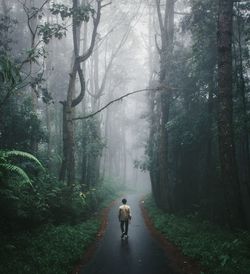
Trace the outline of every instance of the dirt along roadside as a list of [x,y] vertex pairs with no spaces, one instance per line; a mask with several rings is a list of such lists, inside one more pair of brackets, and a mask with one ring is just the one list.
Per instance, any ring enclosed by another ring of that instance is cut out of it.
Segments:
[[93,256],[96,250],[98,244],[104,235],[105,233],[108,222],[108,217],[110,209],[112,208],[116,201],[117,200],[113,200],[106,208],[102,209],[100,213],[99,213],[101,217],[101,224],[95,240],[87,249],[84,253],[82,258],[78,261],[71,274],[79,274],[81,269],[88,263]]
[[199,274],[203,272],[204,272],[204,270],[197,261],[184,255],[181,250],[180,248],[175,245],[156,229],[154,225],[152,220],[151,220],[147,211],[144,205],[144,203],[143,198],[140,202],[140,206],[144,220],[149,230],[153,237],[157,240],[164,250],[169,260],[169,263],[172,269],[179,274]]

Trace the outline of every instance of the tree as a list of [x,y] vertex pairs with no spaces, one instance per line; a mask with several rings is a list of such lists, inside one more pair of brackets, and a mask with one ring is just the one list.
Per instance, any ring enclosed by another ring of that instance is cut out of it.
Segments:
[[[169,120],[169,115],[171,100],[171,89],[167,88],[171,86],[171,69],[173,60],[174,34],[174,12],[175,0],[169,0],[163,5],[164,9],[164,15],[162,15],[161,5],[162,7],[161,0],[156,0],[156,6],[159,23],[160,31],[161,46],[157,46],[160,59],[159,85],[161,89],[160,97],[157,100],[157,104],[159,104],[160,116],[159,133],[158,131],[159,136],[157,150],[152,152],[157,154],[151,157],[155,158],[159,165],[157,173],[158,179],[154,179],[154,189],[159,189],[154,193],[158,193],[157,201],[159,206],[168,210],[172,210],[171,199],[171,194],[168,170],[169,170],[168,161],[168,139],[167,124]],[[150,138],[153,139],[153,132],[150,133]],[[152,132],[155,127],[150,127]]]
[[232,93],[232,42],[233,20],[233,0],[219,0],[218,27],[217,37],[218,57],[218,132],[219,150],[221,174],[221,182],[223,186],[225,201],[226,212],[225,213],[228,224],[234,227],[244,227],[244,216],[241,198],[241,193],[238,175],[237,165],[235,153],[235,149],[233,129],[232,120],[233,122]]
[[[95,11],[89,6],[84,6],[80,9],[78,4],[78,0],[73,0],[73,3],[70,16],[72,16],[73,24],[72,28],[73,34],[73,41],[74,53],[72,70],[71,70],[68,88],[67,93],[67,97],[66,101],[61,102],[63,106],[63,156],[60,174],[59,177],[60,180],[64,180],[67,173],[67,182],[69,186],[72,186],[75,180],[75,167],[74,144],[74,133],[73,114],[73,110],[82,100],[85,94],[85,81],[83,73],[81,67],[81,63],[85,62],[91,55],[94,48],[98,24],[99,26],[102,5],[101,4],[102,0],[96,0],[97,10]],[[88,21],[90,17],[90,13],[93,20],[93,28],[91,40],[90,45],[86,52],[81,55],[80,54],[79,44],[80,40],[80,34],[79,29],[82,21]],[[74,94],[76,79],[78,73],[80,84],[80,92],[78,96],[74,99]],[[58,12],[58,6],[54,13],[60,13],[60,8]]]
[[234,74],[233,76],[235,80],[233,84],[235,91],[235,104],[234,109],[237,116],[234,122],[236,130],[235,138],[237,142],[236,146],[236,150],[237,158],[239,165],[239,178],[244,188],[243,191],[250,195],[250,186],[249,182],[250,176],[250,155],[249,132],[249,120],[248,113],[249,107],[247,98],[248,94],[248,85],[247,70],[249,66],[247,62],[249,55],[248,47],[249,33],[246,22],[249,20],[249,16],[246,11],[250,8],[250,3],[236,3],[235,8],[234,33],[235,33],[233,41],[233,64]]

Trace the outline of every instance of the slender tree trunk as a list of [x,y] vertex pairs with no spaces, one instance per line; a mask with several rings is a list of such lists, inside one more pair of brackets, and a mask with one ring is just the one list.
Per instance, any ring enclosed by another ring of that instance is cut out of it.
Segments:
[[48,138],[47,145],[47,153],[48,165],[49,169],[51,165],[50,166],[51,158],[51,128],[50,111],[49,106],[47,103],[45,107],[46,111],[46,119],[47,135],[48,135],[47,138]]
[[[36,15],[34,16],[33,16],[29,19],[28,20],[30,35],[30,48],[33,49],[35,48],[36,38],[36,30],[38,22],[37,19],[37,15]],[[37,111],[38,101],[38,95],[35,86],[31,86],[30,89],[31,89],[31,93],[34,110],[35,111]],[[31,60],[30,63],[30,70],[32,74],[33,74],[37,65],[35,65]],[[35,7],[35,3],[34,0],[30,0],[29,7],[29,11],[33,11],[31,10]],[[34,144],[34,149],[38,150],[37,149],[38,144]]]
[[127,159],[126,142],[126,134],[125,129],[123,124],[121,124],[121,153],[122,158],[121,160],[122,166],[121,170],[122,172],[121,177],[122,175],[122,181],[125,187],[127,180]]
[[240,83],[239,88],[242,101],[243,126],[243,131],[244,139],[243,143],[244,151],[243,150],[244,158],[244,170],[245,175],[243,179],[248,191],[248,194],[250,194],[250,182],[249,184],[250,176],[250,150],[249,139],[247,109],[246,91],[246,87],[244,75],[243,70],[243,63],[242,42],[242,26],[240,18],[240,12],[238,7],[237,24],[238,36],[239,58],[239,77]]
[[63,145],[63,151],[62,162],[60,171],[59,175],[59,179],[60,181],[64,181],[65,180],[66,172],[66,164],[68,160],[67,149],[66,145],[67,143],[67,138],[66,121],[66,105],[64,101],[63,106],[63,119],[62,121],[63,125],[62,129]]
[[[102,6],[100,0],[96,0],[97,10],[93,19],[93,26],[91,42],[89,47],[87,51],[80,55],[79,51],[80,39],[80,26],[77,18],[73,14],[73,24],[72,28],[73,36],[74,58],[72,70],[70,74],[70,78],[69,83],[67,94],[67,101],[61,102],[63,105],[64,128],[63,133],[63,159],[61,167],[60,178],[61,180],[65,180],[65,174],[67,174],[67,182],[68,186],[72,187],[75,180],[75,172],[74,139],[74,133],[73,112],[75,107],[80,104],[85,95],[85,81],[83,73],[81,67],[81,63],[85,62],[91,55],[93,51],[94,46],[97,33],[97,28],[100,22],[101,10]],[[75,98],[74,98],[76,78],[77,73],[78,74],[81,88],[79,95]],[[72,0],[73,4],[73,10],[77,10],[79,5],[78,0]],[[62,170],[65,168],[66,172]]]
[[[85,141],[82,141],[82,148],[81,152],[82,154],[81,159],[82,157],[81,168],[81,179],[82,191],[84,191],[88,188],[86,187],[87,183],[86,179],[87,177],[87,164],[86,145]],[[87,22],[83,22],[83,40],[82,44],[83,52],[85,52],[87,51],[88,31],[88,26]],[[86,130],[85,125],[86,121],[83,120],[81,123],[82,129],[82,136],[84,136]],[[82,100],[81,105],[82,112],[84,115],[85,111],[85,104],[86,104],[85,100]],[[86,73],[86,62],[83,62],[82,65],[82,69],[84,76]],[[83,5],[87,5],[88,4],[88,0],[84,0],[82,1]]]
[[159,49],[160,59],[160,75],[159,84],[162,88],[161,97],[160,96],[161,102],[161,119],[160,126],[159,149],[158,153],[159,157],[159,203],[160,207],[170,211],[172,210],[171,192],[171,188],[168,176],[169,176],[168,157],[168,138],[167,123],[169,119],[169,115],[171,98],[170,90],[165,87],[170,86],[171,80],[171,76],[170,76],[172,64],[173,52],[174,24],[174,12],[175,0],[167,0],[165,6],[164,18],[162,15],[161,8],[161,2],[158,0],[156,0],[157,11],[159,22],[160,29],[161,33],[161,48]]
[[232,29],[233,7],[233,0],[219,0],[218,32],[217,34],[218,44],[218,113],[218,133],[219,149],[221,173],[221,178],[223,186],[226,206],[226,216],[228,224],[233,227],[243,227],[244,223],[244,217],[238,175],[233,134],[232,115],[233,111],[232,94]]
[[159,201],[161,205],[161,207],[169,211],[172,211],[171,198],[169,186],[169,180],[168,176],[169,172],[168,161],[168,138],[167,123],[169,118],[170,102],[170,96],[167,94],[162,93],[161,96],[161,119],[160,134],[159,155],[159,184],[160,188],[159,197]]
[[74,124],[72,119],[73,117],[73,113],[74,109],[72,107],[73,95],[75,87],[76,73],[77,72],[73,69],[69,85],[68,96],[66,104],[66,129],[67,141],[66,145],[67,157],[68,160],[66,165],[67,175],[67,180],[69,187],[70,185],[71,187],[75,180],[75,157],[74,152],[75,154],[74,146],[75,148],[74,141]]

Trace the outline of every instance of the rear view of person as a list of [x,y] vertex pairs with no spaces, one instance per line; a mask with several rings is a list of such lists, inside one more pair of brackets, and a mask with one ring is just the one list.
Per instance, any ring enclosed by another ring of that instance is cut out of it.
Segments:
[[126,239],[128,236],[128,230],[129,222],[131,219],[131,211],[130,207],[126,204],[127,202],[128,201],[124,198],[122,201],[122,205],[119,208],[119,212],[118,216],[120,223],[121,232],[122,232],[121,238],[123,239],[125,235]]

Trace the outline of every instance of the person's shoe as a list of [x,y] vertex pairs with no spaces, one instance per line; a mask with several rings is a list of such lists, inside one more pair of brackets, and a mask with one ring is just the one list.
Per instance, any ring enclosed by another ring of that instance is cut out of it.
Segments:
[[125,236],[126,240],[128,237],[128,235],[126,233]]
[[125,235],[124,231],[121,236],[122,240]]

